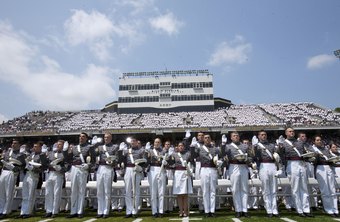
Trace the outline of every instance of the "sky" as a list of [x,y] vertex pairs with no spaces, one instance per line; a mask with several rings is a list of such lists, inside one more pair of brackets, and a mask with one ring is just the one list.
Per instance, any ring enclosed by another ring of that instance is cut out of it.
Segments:
[[336,0],[323,1],[319,0],[258,0],[161,0],[60,0],[56,1],[36,0],[25,1],[13,0],[1,0],[0,12],[0,121],[14,118],[34,110],[52,110],[56,111],[98,109],[117,99],[118,91],[118,79],[121,74],[127,72],[146,72],[150,71],[208,69],[214,76],[214,96],[229,99],[235,104],[252,104],[298,102],[313,102],[329,109],[340,107],[340,60],[335,57],[333,52],[340,48],[340,1]]

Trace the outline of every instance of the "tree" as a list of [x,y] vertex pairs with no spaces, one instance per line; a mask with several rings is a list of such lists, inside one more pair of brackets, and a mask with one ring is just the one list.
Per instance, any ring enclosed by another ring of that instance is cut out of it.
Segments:
[[340,107],[338,107],[334,109],[334,111],[340,113]]

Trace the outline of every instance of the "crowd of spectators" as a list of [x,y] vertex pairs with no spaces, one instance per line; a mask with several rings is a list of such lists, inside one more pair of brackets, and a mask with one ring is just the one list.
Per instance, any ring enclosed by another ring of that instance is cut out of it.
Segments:
[[0,135],[19,133],[42,132],[74,132],[82,130],[87,131],[96,130],[100,131],[110,129],[114,130],[121,129],[160,129],[183,128],[210,128],[260,126],[283,126],[287,124],[294,126],[333,126],[340,125],[340,114],[324,108],[312,103],[276,103],[272,104],[246,105],[233,105],[228,108],[221,108],[215,111],[193,112],[144,113],[123,114],[104,112],[97,110],[72,112],[34,111],[28,113],[22,116],[6,122],[0,125]]

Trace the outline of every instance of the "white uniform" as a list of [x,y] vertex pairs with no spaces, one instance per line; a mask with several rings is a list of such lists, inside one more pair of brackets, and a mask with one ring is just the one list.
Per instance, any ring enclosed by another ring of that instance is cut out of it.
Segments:
[[160,147],[158,148],[153,148],[148,151],[149,153],[148,157],[150,165],[150,168],[148,174],[148,179],[151,198],[151,203],[152,213],[153,215],[162,214],[164,213],[164,197],[166,185],[166,172],[164,168],[161,172],[161,166],[163,158],[166,152]]
[[185,166],[186,165],[184,164],[189,162],[187,161],[191,159],[189,150],[188,152],[183,151],[182,153],[176,152],[172,154],[169,160],[169,164],[174,164],[175,166],[174,178],[173,183],[173,193],[174,195],[185,194],[192,194],[193,190],[192,179],[189,175],[188,170]]
[[204,210],[206,214],[215,213],[216,199],[216,193],[217,179],[218,177],[216,165],[213,162],[213,158],[217,157],[218,160],[221,156],[219,148],[208,145],[200,145],[191,149],[191,155],[194,157],[198,157],[201,161],[200,177],[202,193],[203,195]]
[[11,169],[10,169],[5,166],[4,165],[0,176],[0,213],[6,216],[7,214],[11,213],[12,205],[14,194],[15,189],[15,184],[20,171],[24,165],[25,161],[24,162],[25,156],[25,155],[20,153],[19,150],[15,151],[13,151],[11,147],[10,149],[3,154],[3,160],[7,162],[9,162],[10,157],[21,161],[22,162],[22,166],[16,166],[15,168]]
[[145,158],[145,154],[144,149],[136,147],[134,148],[129,148],[128,150],[124,150],[122,154],[124,159],[126,163],[125,168],[126,166],[124,178],[125,186],[125,191],[126,215],[136,215],[138,212],[138,207],[140,203],[140,183],[144,176],[142,171],[140,171],[136,168],[139,168],[135,163],[136,160]]
[[303,145],[303,143],[294,139],[288,140],[287,138],[282,145],[283,146],[280,150],[281,155],[281,159],[284,158],[287,162],[287,166],[286,170],[288,178],[291,184],[292,194],[293,199],[296,207],[297,213],[302,214],[302,213],[309,214],[310,212],[309,198],[307,182],[307,175],[306,164],[301,156],[305,151]]
[[328,163],[327,159],[333,156],[328,152],[330,151],[323,147],[316,147],[314,146],[318,153],[321,152],[322,154],[317,157],[316,168],[316,178],[318,182],[320,191],[321,191],[321,195],[324,211],[328,214],[339,214],[337,200],[335,185],[336,182],[334,172],[331,167],[329,161]]
[[57,152],[53,151],[48,153],[48,157],[50,161],[53,161],[57,159],[58,159],[62,160],[55,166],[50,165],[49,168],[45,185],[45,209],[47,214],[58,214],[60,210],[61,199],[62,195],[62,188],[65,178],[65,173],[67,166],[65,166],[65,164],[63,160],[64,156],[62,152]]
[[39,180],[40,173],[41,173],[45,166],[46,168],[47,159],[45,154],[37,153],[31,153],[30,155],[30,159],[36,163],[38,163],[43,164],[39,167],[35,167],[30,164],[26,164],[26,167],[28,170],[23,180],[22,193],[22,197],[21,210],[20,215],[22,216],[27,215],[31,215],[35,204],[36,196],[36,191]]
[[255,160],[260,166],[259,170],[259,174],[262,186],[262,191],[265,207],[267,214],[273,214],[278,215],[277,202],[277,179],[275,176],[277,169],[273,155],[275,151],[275,145],[267,142],[268,141],[261,141],[254,147],[255,151]]
[[231,187],[235,212],[239,213],[244,212],[242,213],[247,213],[248,209],[247,208],[249,188],[248,183],[248,177],[249,173],[247,163],[252,161],[249,156],[247,160],[241,161],[237,160],[235,156],[241,154],[246,154],[248,151],[248,146],[240,143],[236,144],[232,143],[226,146],[225,151],[229,161],[230,165],[228,170],[231,184]]
[[[88,144],[82,144],[75,146],[72,150],[72,154],[71,181],[71,216],[82,216],[84,208],[85,195],[86,189],[86,185],[89,173],[89,171],[95,160],[95,156],[93,147]],[[87,160],[89,156],[91,158],[90,163]]]
[[114,167],[117,163],[117,159],[113,162],[107,162],[107,158],[111,156],[115,156],[118,158],[117,154],[118,146],[111,144],[106,144],[98,147],[97,152],[97,159],[99,166],[97,170],[96,176],[97,198],[98,205],[97,214],[100,215],[108,215],[110,211],[110,206],[112,190],[112,184],[114,173]]

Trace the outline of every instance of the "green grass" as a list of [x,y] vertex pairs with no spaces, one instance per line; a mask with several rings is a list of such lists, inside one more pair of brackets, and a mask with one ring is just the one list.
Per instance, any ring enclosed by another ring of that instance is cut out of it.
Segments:
[[[281,217],[286,217],[293,220],[302,222],[307,221],[321,221],[325,222],[330,221],[334,222],[335,220],[329,216],[325,214],[320,210],[312,213],[316,216],[313,218],[302,218],[298,216],[295,212],[289,212],[283,209],[280,212]],[[217,218],[204,218],[204,215],[198,213],[194,213],[190,215],[190,217],[197,218],[202,218],[202,220],[207,221],[221,222],[230,221],[234,218],[234,212],[224,208],[216,212]],[[247,218],[241,217],[240,220],[247,222],[247,221],[252,222],[275,221],[284,221],[277,218],[267,218],[264,210],[251,210],[249,212],[252,218]],[[165,221],[169,221],[170,218],[179,218],[177,212],[166,214],[161,218],[153,218],[150,210],[145,210],[140,213],[138,218],[142,219],[144,222]],[[134,218],[124,218],[125,213],[124,211],[120,213],[115,212],[111,212],[109,219],[99,219],[95,221],[107,221],[130,222],[136,219]],[[45,220],[45,218],[40,218],[44,215],[44,211],[37,211],[33,217],[26,219],[14,219],[20,212],[13,212],[7,220],[12,221],[28,221],[26,222],[34,221]],[[91,209],[86,209],[84,217],[80,219],[76,218],[70,220],[75,221],[85,221],[95,217],[97,212]],[[69,221],[70,219],[64,217],[70,214],[66,213],[60,213],[57,218],[51,218],[55,221]]]

